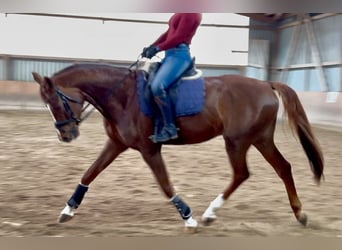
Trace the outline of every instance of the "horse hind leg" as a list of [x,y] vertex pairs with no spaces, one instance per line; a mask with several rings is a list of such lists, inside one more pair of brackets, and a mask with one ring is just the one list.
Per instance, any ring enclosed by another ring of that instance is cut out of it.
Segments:
[[233,170],[233,178],[230,184],[223,193],[218,195],[210,204],[202,216],[202,223],[205,225],[210,225],[214,221],[215,221],[217,217],[215,213],[224,203],[231,195],[243,182],[249,178],[249,173],[246,158],[247,147],[243,143],[236,140],[234,141],[225,137],[226,146],[226,150]]
[[279,151],[275,145],[273,140],[273,136],[270,136],[255,144],[255,146],[258,150],[263,156],[271,165],[282,180],[285,185],[291,207],[296,218],[303,226],[307,226],[307,217],[302,211],[302,205],[298,197],[293,178],[291,169],[291,165],[283,156]]

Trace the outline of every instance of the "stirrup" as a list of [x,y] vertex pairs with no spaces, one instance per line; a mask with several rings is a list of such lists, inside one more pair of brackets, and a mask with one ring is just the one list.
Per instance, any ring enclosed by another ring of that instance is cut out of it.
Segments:
[[174,124],[170,124],[172,125],[168,125],[164,126],[160,132],[152,136],[151,137],[152,141],[156,143],[159,142],[164,142],[169,141],[169,140],[178,138],[178,134],[177,130],[178,130]]

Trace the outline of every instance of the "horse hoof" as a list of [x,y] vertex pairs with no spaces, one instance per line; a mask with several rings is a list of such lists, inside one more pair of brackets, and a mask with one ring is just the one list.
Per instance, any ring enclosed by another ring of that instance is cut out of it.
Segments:
[[73,212],[74,208],[72,207],[71,207],[67,204],[63,210],[61,212],[58,218],[58,222],[61,223],[67,222],[68,221],[72,219],[74,215],[74,210]]
[[67,214],[60,214],[60,216],[59,216],[57,221],[60,223],[64,223],[71,220],[71,219],[74,217]]
[[302,215],[301,213],[297,220],[304,226],[307,226],[308,220],[308,218],[306,214],[302,213]]
[[196,220],[191,217],[189,218],[185,221],[185,232],[190,233],[196,233],[197,231],[198,224],[197,220]]
[[198,228],[196,227],[185,227],[184,230],[184,232],[190,234],[194,234],[198,232]]
[[208,226],[212,224],[216,219],[216,217],[202,217],[202,223],[204,226]]

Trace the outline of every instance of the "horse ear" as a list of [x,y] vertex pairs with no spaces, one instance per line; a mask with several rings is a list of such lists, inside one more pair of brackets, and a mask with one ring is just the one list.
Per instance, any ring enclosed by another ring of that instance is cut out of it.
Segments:
[[42,76],[36,72],[32,72],[33,77],[35,81],[41,85],[44,81]]
[[42,89],[44,89],[48,91],[48,90],[53,89],[53,85],[51,79],[47,77],[44,77],[39,74],[35,72],[32,72],[33,77],[36,82],[40,85]]
[[45,83],[47,88],[52,89],[53,87],[53,85],[51,79],[48,77],[44,77],[44,83]]

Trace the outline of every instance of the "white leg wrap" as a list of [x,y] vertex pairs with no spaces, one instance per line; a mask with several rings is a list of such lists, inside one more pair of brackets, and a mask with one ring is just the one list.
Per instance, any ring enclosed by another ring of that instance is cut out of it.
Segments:
[[64,206],[66,207],[61,211],[61,214],[70,216],[71,217],[75,216],[74,215],[74,208],[73,208],[68,205]]
[[221,207],[224,203],[223,194],[220,194],[211,202],[209,206],[204,213],[203,212],[202,219],[208,218],[215,219],[216,219],[215,210],[216,210]]
[[68,221],[72,219],[74,215],[74,210],[73,212],[74,208],[72,207],[71,207],[67,204],[63,210],[61,212],[58,218],[58,222],[61,223],[67,222]]
[[198,222],[194,219],[192,217],[188,218],[185,222],[185,227],[190,228],[196,228],[198,226]]

